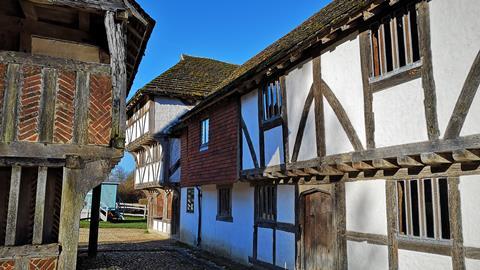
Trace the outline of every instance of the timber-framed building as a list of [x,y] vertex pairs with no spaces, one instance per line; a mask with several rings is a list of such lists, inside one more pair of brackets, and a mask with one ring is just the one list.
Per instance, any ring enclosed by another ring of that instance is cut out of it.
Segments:
[[[477,210],[480,187],[480,98],[477,92],[480,84],[480,5],[474,0],[411,0],[369,1],[335,0],[291,32],[242,65],[215,91],[182,117],[176,128],[182,139],[181,214],[180,239],[251,264],[269,269],[480,269],[479,214]],[[210,145],[237,145],[235,166],[215,149],[210,152]],[[219,174],[236,170],[238,177],[232,181],[229,174],[211,182],[209,171],[213,166]],[[234,109],[223,111],[224,118],[215,118],[225,104]],[[232,121],[237,127],[236,135],[228,136]],[[209,163],[201,162],[210,154]]]
[[191,56],[183,54],[179,62],[137,91],[134,97],[127,103],[127,149],[134,157],[136,163],[135,176],[135,188],[144,191],[148,200],[148,230],[174,236],[179,236],[180,218],[180,201],[179,184],[182,167],[180,159],[181,153],[180,137],[172,133],[171,129],[177,122],[179,117],[184,114],[209,94],[227,77],[238,67],[235,65],[211,59]]
[[76,269],[80,214],[86,193],[106,179],[111,169],[122,157],[125,143],[125,117],[126,97],[144,53],[154,22],[134,0],[87,1],[51,0],[2,0],[0,4],[0,247],[0,269]]

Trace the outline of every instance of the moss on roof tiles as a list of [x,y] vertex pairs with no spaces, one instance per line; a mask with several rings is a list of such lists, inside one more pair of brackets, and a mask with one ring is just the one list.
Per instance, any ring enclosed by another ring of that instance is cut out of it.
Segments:
[[201,99],[216,90],[219,84],[232,74],[239,66],[211,59],[191,56],[187,55],[182,55],[181,61],[157,77],[140,89],[140,91],[146,91],[153,92],[157,94],[175,97]]

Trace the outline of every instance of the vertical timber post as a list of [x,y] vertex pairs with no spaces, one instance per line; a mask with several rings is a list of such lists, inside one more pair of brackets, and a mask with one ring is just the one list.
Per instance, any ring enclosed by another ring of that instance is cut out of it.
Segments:
[[101,197],[101,189],[102,185],[99,185],[93,189],[92,197],[91,210],[90,227],[89,234],[88,257],[97,257],[98,243],[99,221],[99,216]]
[[59,258],[58,269],[66,270],[70,270],[76,269],[77,256],[79,233],[80,214],[82,209],[85,195],[83,192],[79,192],[77,189],[78,182],[82,179],[83,163],[80,157],[76,156],[67,156],[66,166],[64,168],[63,178],[62,197],[60,220],[59,241],[62,249]]

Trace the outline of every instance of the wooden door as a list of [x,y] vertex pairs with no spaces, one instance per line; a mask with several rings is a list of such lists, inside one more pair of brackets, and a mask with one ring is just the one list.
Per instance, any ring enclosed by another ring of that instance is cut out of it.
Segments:
[[305,195],[304,202],[303,225],[304,223],[303,233],[304,245],[303,249],[304,253],[304,265],[303,269],[314,270],[328,270],[334,268],[334,237],[335,235],[333,221],[333,200],[330,194],[319,191]]

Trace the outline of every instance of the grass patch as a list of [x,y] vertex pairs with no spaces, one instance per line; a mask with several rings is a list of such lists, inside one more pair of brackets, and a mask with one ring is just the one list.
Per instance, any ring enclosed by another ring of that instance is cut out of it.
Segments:
[[[100,221],[99,226],[99,228],[117,228],[136,229],[142,229],[147,230],[147,226],[146,219],[141,218],[137,217],[125,217],[125,220],[121,221],[113,222],[108,222]],[[80,223],[80,228],[89,228],[90,226],[90,221],[88,220],[81,220]]]

